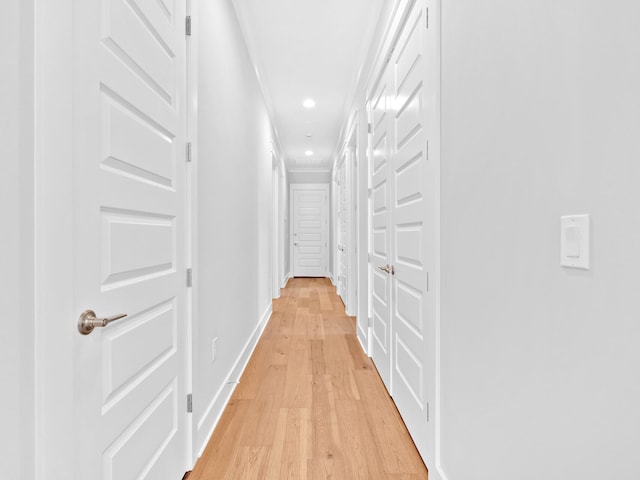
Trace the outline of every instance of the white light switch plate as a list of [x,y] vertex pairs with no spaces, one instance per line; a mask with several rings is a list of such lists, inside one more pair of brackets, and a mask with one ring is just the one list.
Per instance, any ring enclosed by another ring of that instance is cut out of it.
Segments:
[[583,215],[561,216],[561,258],[560,262],[562,266],[573,268],[590,269],[590,215],[587,214]]

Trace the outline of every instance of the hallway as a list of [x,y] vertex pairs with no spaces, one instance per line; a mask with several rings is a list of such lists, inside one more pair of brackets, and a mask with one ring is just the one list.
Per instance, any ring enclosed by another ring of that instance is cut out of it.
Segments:
[[427,472],[371,360],[363,353],[355,334],[355,320],[344,314],[344,307],[329,280],[324,278],[292,278],[282,293],[281,299],[274,300],[273,314],[225,411],[203,455],[188,480],[229,479],[400,479],[427,479]]
[[640,324],[636,299],[640,264],[640,88],[640,2],[439,0],[7,0],[3,2],[0,107],[2,173],[0,247],[0,360],[1,396],[0,470],[4,478],[27,480],[176,480],[195,468],[189,480],[271,478],[427,478],[431,480],[538,480],[541,473],[530,464],[543,458],[545,480],[607,479],[638,480],[636,455],[640,441]]

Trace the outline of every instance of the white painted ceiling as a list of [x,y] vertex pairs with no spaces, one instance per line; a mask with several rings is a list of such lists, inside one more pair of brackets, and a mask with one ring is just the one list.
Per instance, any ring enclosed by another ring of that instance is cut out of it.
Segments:
[[[288,170],[330,170],[332,155],[338,146],[339,135],[345,121],[358,77],[381,11],[383,0],[232,0],[251,55],[255,65],[278,136]],[[306,109],[302,104],[307,97],[316,101],[316,108]],[[305,156],[305,150],[314,151],[313,156]]]

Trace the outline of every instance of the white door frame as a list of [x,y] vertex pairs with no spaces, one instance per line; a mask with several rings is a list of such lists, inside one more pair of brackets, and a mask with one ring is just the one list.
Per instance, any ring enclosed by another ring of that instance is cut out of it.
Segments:
[[36,480],[75,478],[73,459],[73,432],[69,425],[73,425],[73,335],[77,314],[73,307],[73,244],[71,211],[73,207],[72,183],[73,155],[72,77],[73,67],[73,0],[36,0],[35,5],[35,181],[35,425],[35,450]]
[[[347,231],[345,233],[347,273],[347,288],[344,294],[344,301],[346,313],[351,316],[356,316],[360,315],[358,298],[359,268],[360,260],[358,256],[359,248],[363,248],[359,243],[365,236],[360,234],[360,223],[358,202],[359,198],[359,180],[360,176],[358,159],[359,131],[360,124],[357,110],[348,123],[347,134],[343,145],[333,167],[332,176],[332,195],[333,207],[332,211],[333,217],[331,224],[333,231],[332,237],[333,241],[332,249],[333,255],[333,274],[337,275],[339,271],[339,260],[338,240],[339,222],[337,213],[340,208],[341,197],[339,189],[340,169],[345,168],[345,207]],[[334,285],[338,286],[338,280],[336,276]]]
[[[35,389],[35,480],[78,479],[74,458],[74,401],[74,337],[78,335],[77,324],[79,312],[74,307],[73,268],[74,261],[72,212],[75,200],[73,194],[74,123],[73,116],[73,83],[74,21],[74,0],[35,0],[34,26],[35,36],[34,88],[35,92],[34,164],[35,190],[35,274],[35,341],[34,377]],[[190,444],[184,447],[184,471],[193,466]],[[183,355],[188,356],[191,349],[189,332],[187,332],[186,344]],[[186,322],[188,330],[193,322],[188,308]],[[188,357],[183,361],[189,370]]]
[[[342,169],[347,167],[348,162],[346,149],[342,149],[334,168],[335,205],[334,212],[334,219],[332,223],[333,230],[334,244],[332,249],[334,256],[335,271],[334,271],[336,291],[342,300],[345,307],[345,314],[348,308],[348,296],[346,291],[344,291],[345,280],[341,278],[341,262],[343,254],[348,255],[348,251],[343,253],[340,249],[340,234],[343,233],[345,243],[349,243],[348,233],[341,231],[342,213],[342,204],[347,201],[344,198],[345,187],[342,182],[347,183],[347,174],[342,175]],[[348,217],[345,221],[348,226]],[[348,211],[348,205],[345,210]],[[349,279],[346,279],[347,285]]]
[[338,245],[338,212],[339,208],[338,175],[339,168],[335,166],[332,172],[331,181],[330,216],[331,214],[330,225],[330,234],[331,242],[330,246],[331,252],[331,279],[332,283],[337,289],[338,285],[339,268]]
[[[186,352],[187,356],[185,386],[187,392],[193,392],[194,367],[197,353],[194,348],[197,331],[197,324],[194,320],[197,316],[198,294],[198,271],[196,267],[198,263],[198,199],[198,117],[197,105],[198,99],[198,40],[199,36],[198,19],[198,1],[186,0],[186,13],[192,18],[192,35],[186,37],[187,111],[187,118],[186,141],[190,143],[190,160],[186,165],[187,210],[186,219],[186,256],[185,261],[187,268],[192,268],[192,288],[187,289],[186,300]],[[189,468],[195,464],[197,457],[194,447],[198,430],[196,423],[196,416],[188,412],[186,421],[187,429],[187,436],[186,455],[190,462]]]
[[271,265],[272,269],[271,274],[272,294],[272,298],[276,299],[280,297],[280,286],[281,280],[280,269],[280,245],[282,241],[280,237],[280,172],[280,165],[276,154],[272,147],[271,152],[272,165],[271,194],[271,253]]
[[[290,187],[290,255],[290,261],[292,276],[295,276],[294,234],[294,226],[295,198],[294,193],[299,190],[315,190],[322,189],[325,193],[325,210],[327,217],[327,222],[329,216],[329,183],[323,183],[316,184],[308,183],[301,183],[299,184],[291,184]],[[328,223],[323,232],[323,240],[325,244],[325,248],[323,250],[323,262],[325,277],[329,276],[329,235],[329,228]]]
[[286,167],[280,158],[279,163],[280,167],[279,172],[279,189],[278,193],[279,197],[279,213],[280,217],[279,232],[279,256],[280,260],[279,265],[279,280],[281,289],[285,287],[288,279],[289,272],[285,270],[285,261],[286,257],[285,252],[285,245],[287,233],[286,229],[286,225],[288,213],[287,204],[287,196],[288,192],[287,186]]
[[347,142],[346,146],[347,154],[345,160],[346,175],[347,215],[347,263],[348,277],[346,297],[347,301],[346,310],[348,315],[355,316],[358,314],[357,290],[358,282],[358,260],[357,256],[358,246],[358,233],[357,202],[358,198],[357,165],[358,123],[356,114],[356,119],[347,138]]

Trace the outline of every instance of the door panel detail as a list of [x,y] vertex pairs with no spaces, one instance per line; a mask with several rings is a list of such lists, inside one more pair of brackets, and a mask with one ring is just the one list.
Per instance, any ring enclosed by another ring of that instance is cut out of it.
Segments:
[[423,368],[422,363],[417,355],[397,336],[395,345],[396,359],[395,363],[396,367],[396,371],[403,384],[407,387],[413,399],[421,411],[424,407],[423,401],[424,395],[423,390]]
[[176,75],[174,59],[175,58],[172,35],[173,29],[164,19],[158,2],[148,0],[137,2],[133,0],[104,0],[107,16],[103,22],[103,44],[135,74],[142,80],[160,97],[169,104],[173,104],[175,93],[175,79]]
[[377,313],[374,313],[373,322],[373,332],[374,339],[379,347],[384,353],[388,353],[388,348],[387,348],[389,344],[388,339],[387,326],[387,322],[380,317]]
[[103,209],[102,213],[103,225],[103,248],[102,252],[103,278],[103,289],[111,289],[150,279],[175,270],[175,226],[173,218],[166,216],[152,215],[139,212],[127,212],[110,209]]
[[[105,452],[103,456],[103,479],[108,480],[117,480],[125,478],[160,478],[149,474],[156,465],[161,456],[177,432],[177,420],[175,412],[177,411],[177,389],[175,380],[157,396],[149,405],[113,443]],[[131,453],[137,451],[137,456]]]
[[149,118],[139,114],[133,106],[125,102],[121,102],[103,92],[103,138],[101,143],[103,148],[102,159],[103,168],[119,174],[145,182],[168,188],[174,188],[175,167],[174,160],[175,153],[174,146],[175,135]]
[[[159,368],[177,351],[177,321],[175,309],[175,300],[171,300],[134,316],[130,316],[128,324],[120,328],[113,327],[105,333],[102,346],[104,359],[103,368],[103,394],[104,402],[103,411],[108,411],[123,396]],[[145,349],[135,348],[142,344],[147,344]]]
[[412,332],[417,338],[422,339],[423,329],[423,293],[400,281],[395,281],[395,316],[413,331]]

